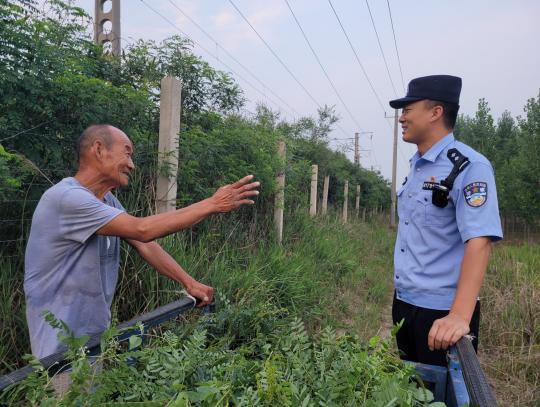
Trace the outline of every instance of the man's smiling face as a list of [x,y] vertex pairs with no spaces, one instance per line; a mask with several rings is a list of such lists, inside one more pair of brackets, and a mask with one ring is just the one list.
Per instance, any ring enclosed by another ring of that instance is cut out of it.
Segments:
[[421,100],[416,102],[409,104],[402,109],[402,113],[399,119],[402,129],[403,141],[411,143],[418,144],[423,141],[429,125],[433,116],[431,109],[427,107],[424,100]]
[[110,148],[106,152],[106,158],[104,161],[104,170],[105,174],[110,180],[114,187],[127,186],[129,182],[129,178],[130,174],[135,168],[132,158],[133,152],[133,146],[126,134],[117,129],[116,128],[113,134],[114,141]]

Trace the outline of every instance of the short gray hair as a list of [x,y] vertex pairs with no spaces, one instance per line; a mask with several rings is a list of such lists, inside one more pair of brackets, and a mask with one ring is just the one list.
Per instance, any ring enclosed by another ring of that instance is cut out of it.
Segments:
[[105,145],[107,149],[110,149],[114,141],[112,131],[114,127],[108,124],[96,124],[88,127],[82,132],[78,139],[77,145],[76,147],[78,159],[80,162],[81,154],[88,150],[93,144],[98,139],[102,140]]

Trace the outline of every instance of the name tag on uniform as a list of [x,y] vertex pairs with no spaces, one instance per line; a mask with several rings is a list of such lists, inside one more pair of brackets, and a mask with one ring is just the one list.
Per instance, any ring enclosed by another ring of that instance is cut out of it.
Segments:
[[427,181],[423,183],[423,185],[422,189],[425,190],[434,190],[438,184],[439,183],[433,182],[431,182]]

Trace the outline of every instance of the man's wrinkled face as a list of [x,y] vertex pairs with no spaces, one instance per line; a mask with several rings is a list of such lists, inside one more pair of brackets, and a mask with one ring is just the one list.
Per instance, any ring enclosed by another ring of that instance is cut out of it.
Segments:
[[127,186],[129,182],[129,177],[135,166],[132,159],[133,151],[133,145],[127,136],[122,131],[115,131],[114,136],[114,141],[109,150],[107,148],[104,163],[104,170],[107,176],[116,187],[123,186]]
[[428,127],[432,120],[433,116],[432,109],[427,106],[424,100],[420,100],[406,106],[402,109],[402,113],[399,119],[402,129],[403,141],[411,143],[418,144],[423,141],[424,137],[427,132]]

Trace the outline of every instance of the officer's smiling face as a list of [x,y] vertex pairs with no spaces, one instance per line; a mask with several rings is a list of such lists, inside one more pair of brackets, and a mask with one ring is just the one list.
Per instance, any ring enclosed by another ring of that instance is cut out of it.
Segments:
[[402,129],[403,140],[410,143],[419,144],[425,140],[432,117],[431,109],[426,106],[425,101],[421,100],[410,104],[406,106],[402,109],[402,113],[399,119]]

